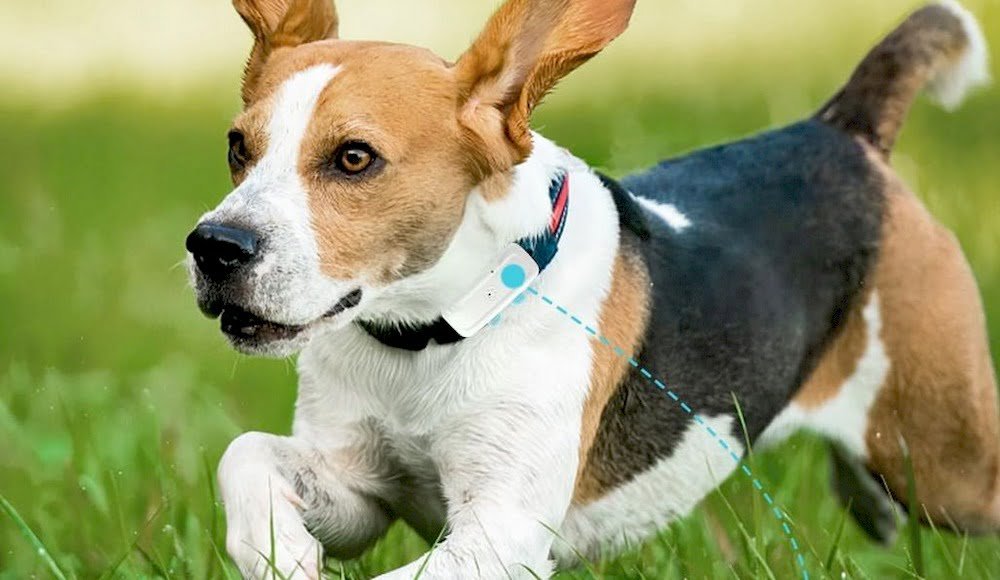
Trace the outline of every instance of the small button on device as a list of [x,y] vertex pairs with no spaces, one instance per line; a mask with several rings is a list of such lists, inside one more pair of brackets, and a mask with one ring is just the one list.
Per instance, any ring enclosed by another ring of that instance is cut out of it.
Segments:
[[508,264],[503,269],[501,273],[501,280],[508,289],[515,289],[520,287],[524,284],[527,275],[523,267],[518,264]]

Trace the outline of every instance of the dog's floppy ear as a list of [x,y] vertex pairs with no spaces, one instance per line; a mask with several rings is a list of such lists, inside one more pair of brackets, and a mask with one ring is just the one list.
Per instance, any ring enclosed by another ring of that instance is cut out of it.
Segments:
[[338,19],[332,0],[233,0],[234,7],[253,33],[255,41],[246,67],[242,92],[244,103],[250,103],[263,64],[273,50],[283,47],[292,47],[319,40],[336,38],[338,33]]
[[525,159],[531,152],[529,117],[535,106],[559,80],[601,50],[627,28],[636,0],[508,0],[492,17],[483,32],[455,65],[459,91],[460,121],[481,143],[489,170],[504,170]]

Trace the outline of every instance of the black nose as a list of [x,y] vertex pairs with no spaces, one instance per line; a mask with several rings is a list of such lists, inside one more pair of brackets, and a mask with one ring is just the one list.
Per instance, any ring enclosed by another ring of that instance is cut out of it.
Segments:
[[200,271],[210,278],[217,279],[225,278],[239,268],[253,261],[257,255],[260,239],[254,231],[211,223],[202,223],[186,237],[186,249],[191,252]]

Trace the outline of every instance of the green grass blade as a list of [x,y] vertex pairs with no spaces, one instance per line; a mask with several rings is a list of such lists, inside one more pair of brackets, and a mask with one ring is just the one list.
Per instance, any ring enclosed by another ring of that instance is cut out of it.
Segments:
[[959,577],[959,572],[958,565],[949,549],[946,541],[939,529],[925,512],[927,523],[936,541],[938,548],[937,552],[941,554],[943,559],[948,566],[953,577]]
[[967,533],[963,533],[961,546],[957,568],[956,572],[959,577],[963,575],[965,566],[967,550],[968,546],[969,535]]
[[[208,459],[207,452],[201,452],[201,460],[208,493],[209,505],[209,540],[218,553],[216,545],[218,538],[218,511],[217,513],[218,500],[215,489],[213,470]],[[210,578],[214,577],[216,567],[218,562],[217,558],[210,557],[206,559],[206,567],[204,571],[204,578]]]
[[848,502],[844,509],[836,530],[831,547],[827,556],[824,561],[824,569],[828,574],[832,574],[832,568],[843,534],[848,516],[852,507],[853,497]]
[[215,556],[223,575],[226,580],[237,580],[232,574],[228,565],[228,561],[213,538],[211,544]]
[[14,523],[31,545],[55,577],[60,580],[65,580],[66,576],[52,557],[49,551],[39,537],[34,532],[9,501],[0,493],[0,508]]
[[419,580],[425,571],[431,556],[445,534],[446,528],[447,527],[443,526],[437,537],[425,556],[414,577],[414,580]]
[[753,577],[765,577],[771,580],[776,580],[774,573],[771,569],[766,557],[760,550],[760,548],[754,538],[754,535],[750,533],[729,499],[720,491],[718,495],[731,515],[736,521],[739,532],[744,539],[745,545],[750,551],[751,558],[750,561],[751,565],[755,560],[761,567],[752,571]]
[[140,529],[135,535],[135,539],[131,542],[128,545],[115,560],[111,567],[107,568],[100,576],[100,578],[115,578],[118,570],[138,546],[139,540],[145,532],[161,514],[166,507],[166,503],[161,503]]
[[900,444],[903,450],[904,468],[906,473],[907,483],[908,517],[910,554],[913,571],[917,577],[924,577],[925,566],[921,530],[919,516],[921,510],[918,504],[915,477],[912,462],[912,458],[904,441],[901,437]]
[[567,540],[555,529],[544,522],[540,521],[538,523],[547,530],[558,540],[562,542],[570,549],[592,578],[598,578],[598,574],[594,568],[593,563],[588,559],[578,550],[576,546],[572,544]]

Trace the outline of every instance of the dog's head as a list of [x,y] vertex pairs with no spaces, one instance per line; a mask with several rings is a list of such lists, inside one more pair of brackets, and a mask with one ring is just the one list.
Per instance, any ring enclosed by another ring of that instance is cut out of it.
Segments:
[[[313,335],[349,324],[379,292],[431,267],[441,258],[461,222],[469,193],[486,180],[499,181],[532,152],[529,117],[538,100],[563,76],[602,49],[627,26],[635,0],[509,0],[492,18],[483,33],[455,64],[424,49],[396,44],[339,40],[337,17],[330,0],[234,0],[235,7],[255,37],[242,88],[244,108],[230,129],[228,159],[235,188],[215,210],[204,215],[186,242],[200,309],[210,316],[221,316],[221,328],[237,349],[254,354],[287,355],[301,347]],[[487,188],[502,196],[504,187]]]

